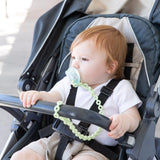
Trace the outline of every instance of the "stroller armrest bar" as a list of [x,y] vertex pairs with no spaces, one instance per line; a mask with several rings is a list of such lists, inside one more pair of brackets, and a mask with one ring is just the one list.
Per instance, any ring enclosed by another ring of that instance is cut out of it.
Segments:
[[[98,113],[93,111],[80,108],[68,105],[63,105],[60,110],[59,113],[59,115],[65,117],[82,121],[90,124],[94,124],[103,128],[108,131],[109,131],[109,126],[111,122],[112,121],[108,118]],[[46,102],[42,101],[38,101],[36,104],[29,108],[24,108],[21,101],[20,102],[19,97],[12,96],[8,95],[0,94],[0,106],[2,105],[5,107],[16,108],[30,111],[35,112],[41,113],[49,115],[53,115],[54,113],[54,108],[56,105],[56,103]]]

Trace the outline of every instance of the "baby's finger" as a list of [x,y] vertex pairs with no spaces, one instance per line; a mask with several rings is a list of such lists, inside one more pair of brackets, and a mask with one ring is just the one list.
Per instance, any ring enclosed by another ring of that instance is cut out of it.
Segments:
[[23,98],[23,106],[26,107],[31,107],[31,100],[34,93],[33,91],[28,91],[24,93]]
[[39,93],[36,93],[32,96],[31,105],[34,105],[40,97],[39,98]]
[[117,139],[121,137],[122,135],[123,137],[123,131],[119,130],[118,132],[115,130],[114,130],[110,132],[109,131],[108,136],[114,139]]
[[34,94],[35,93],[32,92],[28,93],[28,94],[26,98],[26,99],[27,106],[25,107],[29,107],[27,108],[31,107],[31,104],[32,98]]
[[23,101],[23,97],[25,93],[26,92],[21,92],[19,96],[21,101],[22,103]]
[[110,119],[112,120],[111,125],[110,123],[109,129],[112,130],[116,128],[118,124],[118,120],[117,122],[116,118],[111,117]]
[[22,94],[21,100],[23,103],[23,107],[27,107],[27,94],[29,93],[25,92]]

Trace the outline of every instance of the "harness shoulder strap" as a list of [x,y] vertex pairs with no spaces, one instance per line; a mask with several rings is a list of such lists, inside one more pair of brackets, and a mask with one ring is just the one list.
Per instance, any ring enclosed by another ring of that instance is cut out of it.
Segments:
[[71,88],[67,99],[66,104],[71,105],[73,105],[74,107],[76,95],[77,91],[77,87],[73,87],[73,85],[71,85]]
[[[75,104],[75,100],[77,92],[77,87],[74,87],[72,84],[70,90],[70,91],[66,101],[66,104],[74,106]],[[58,119],[57,119],[55,123],[57,124],[55,125],[60,125],[58,124],[62,121]]]
[[[109,97],[110,97],[113,92],[114,89],[121,80],[119,79],[113,79],[105,86],[103,86],[98,97],[99,100],[101,100],[101,105],[105,105],[104,104]],[[94,111],[98,112],[98,109],[95,101],[94,103],[91,107],[90,109]]]
[[[62,134],[61,133],[60,141],[56,152],[55,159],[57,160],[61,160],[62,158],[63,153],[66,147],[69,142],[73,141],[74,140],[70,140],[72,139],[68,137]],[[71,105],[73,105],[74,107],[76,95],[77,91],[77,87],[73,87],[73,85],[71,85],[71,88],[67,99],[66,104]],[[61,123],[61,120],[57,119],[55,123]]]
[[[101,105],[105,105],[104,104],[109,97],[110,97],[113,92],[114,89],[120,81],[120,79],[113,79],[105,86],[103,86],[98,97],[98,98],[101,102]],[[90,109],[91,110],[96,111],[94,112],[98,112],[98,107],[96,103],[96,100],[92,105]],[[91,125],[83,122],[80,122],[79,125],[80,126],[84,129],[89,129],[87,128]]]

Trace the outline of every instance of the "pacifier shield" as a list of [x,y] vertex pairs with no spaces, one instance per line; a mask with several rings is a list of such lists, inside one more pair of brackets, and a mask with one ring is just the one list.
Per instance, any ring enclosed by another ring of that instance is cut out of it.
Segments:
[[72,83],[73,83],[73,82],[78,84],[79,82],[80,84],[80,75],[77,69],[73,67],[70,67],[65,73],[68,78],[69,78]]

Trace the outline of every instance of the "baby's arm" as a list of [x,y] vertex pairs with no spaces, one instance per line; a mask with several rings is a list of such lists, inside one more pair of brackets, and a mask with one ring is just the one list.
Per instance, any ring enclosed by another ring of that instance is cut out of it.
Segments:
[[111,117],[109,118],[113,121],[112,122],[109,128],[110,130],[110,132],[108,132],[108,136],[113,137],[111,138],[117,139],[121,137],[126,133],[124,132],[132,132],[136,130],[138,126],[141,119],[137,108],[136,106],[133,107],[124,112],[123,113],[114,115]]
[[45,92],[47,91],[36,91],[30,90],[32,91],[22,92],[20,94],[20,99],[23,103],[23,106],[26,107],[31,107],[31,105],[34,105],[38,100],[52,102],[56,102],[60,100],[62,100],[61,95],[60,96],[59,92],[55,91]]

